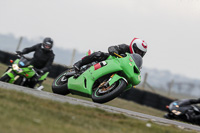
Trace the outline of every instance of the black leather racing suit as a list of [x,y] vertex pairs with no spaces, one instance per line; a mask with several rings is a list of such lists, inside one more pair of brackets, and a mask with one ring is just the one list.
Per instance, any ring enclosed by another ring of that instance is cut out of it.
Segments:
[[[185,100],[183,103],[182,102],[180,106],[186,105],[199,104],[200,104],[200,98],[198,99],[193,99]],[[188,117],[190,118],[188,120],[195,123],[200,124],[200,115],[193,115]]]
[[125,44],[121,44],[116,46],[111,46],[108,48],[108,52],[112,55],[114,52],[120,55],[121,54],[125,54],[127,51],[127,53],[131,53],[130,50],[129,45]]
[[105,60],[109,57],[110,54],[113,55],[114,52],[118,54],[125,54],[126,52],[130,53],[129,45],[124,44],[121,44],[116,46],[111,46],[108,48],[108,52],[110,53],[106,53],[100,51],[92,53],[91,55],[86,56],[79,61],[74,64],[75,70],[77,67],[79,70],[81,66],[91,63],[95,61],[99,61],[98,62]]
[[191,99],[189,100],[190,104],[199,104],[200,102],[200,98],[198,99]]
[[30,47],[23,49],[21,53],[23,54],[27,54],[31,52],[35,52],[32,59],[31,60],[31,64],[37,69],[39,69],[43,71],[44,72],[45,72],[49,71],[54,59],[54,55],[55,56],[52,50],[48,51],[41,48],[42,44],[40,43],[41,44],[37,44],[31,47]]
[[[190,119],[191,121],[196,123],[199,124],[200,124],[200,115],[194,115],[196,116],[191,116]],[[190,104],[199,104],[200,102],[200,98],[198,99],[193,99],[189,100]]]

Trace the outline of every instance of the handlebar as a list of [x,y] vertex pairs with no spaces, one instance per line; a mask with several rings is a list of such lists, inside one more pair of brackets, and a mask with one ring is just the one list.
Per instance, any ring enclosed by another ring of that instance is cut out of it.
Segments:
[[22,55],[20,51],[15,51],[17,56],[20,58],[21,57],[26,58],[24,59],[30,60],[23,55],[23,53]]
[[113,54],[120,58],[124,58],[122,56],[116,53]]

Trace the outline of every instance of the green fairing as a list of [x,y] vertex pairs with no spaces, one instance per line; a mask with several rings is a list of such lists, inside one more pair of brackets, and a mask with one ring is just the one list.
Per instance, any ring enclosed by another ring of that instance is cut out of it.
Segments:
[[114,83],[120,79],[122,79],[124,78],[118,75],[116,73],[111,79],[109,82],[109,86],[110,86]]
[[[24,71],[20,73],[19,73],[15,70],[13,70],[16,74],[25,76],[28,80],[29,79],[32,78],[35,74],[36,73],[32,70],[33,66],[31,64],[30,66],[22,68],[20,68]],[[16,60],[15,60],[14,64],[18,64],[20,60],[18,59]],[[28,76],[26,76],[27,73]]]
[[[22,76],[27,78],[25,79],[29,79],[31,78],[36,74],[34,70],[32,69],[35,68],[31,65],[29,65],[25,67],[19,67],[19,65],[18,65],[20,61],[20,59],[16,59],[9,70],[12,69],[12,71],[8,71],[3,74],[2,77],[6,75],[8,75],[10,78],[11,79],[7,82],[12,83],[14,83],[16,75],[17,76]],[[49,72],[47,72],[39,78],[40,81],[44,80],[48,76]],[[19,72],[13,68],[13,65],[17,65],[22,71],[23,72]],[[13,74],[14,73],[16,74]]]
[[42,80],[45,80],[49,73],[50,72],[47,72],[39,78],[40,82]]
[[10,78],[11,79],[7,82],[12,83],[16,80],[14,80],[15,76],[11,73],[10,72],[6,72],[3,76],[7,74]]
[[[127,80],[128,84],[125,90],[129,89],[130,88],[135,85],[137,85],[139,84],[141,80],[140,75],[140,71],[137,67],[135,63],[129,54],[127,54],[127,56],[123,58],[115,58],[114,56],[110,56],[106,61],[107,65],[104,66],[96,70],[95,71],[94,66],[91,67],[82,74],[77,78],[70,77],[68,80],[68,89],[72,91],[76,91],[91,95],[92,93],[92,88],[95,81],[101,77],[105,75],[115,73],[120,72],[123,74],[121,75],[115,74],[111,79],[109,82],[109,85],[111,85],[120,79],[124,79],[125,78]],[[134,72],[134,67],[137,72],[138,73]]]

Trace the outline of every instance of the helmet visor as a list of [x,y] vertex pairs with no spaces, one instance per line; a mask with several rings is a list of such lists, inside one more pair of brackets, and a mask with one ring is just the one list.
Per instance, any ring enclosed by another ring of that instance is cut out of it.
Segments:
[[146,54],[146,52],[139,49],[136,45],[136,43],[134,43],[132,47],[134,51],[134,52],[138,54],[142,57]]
[[44,46],[45,49],[51,49],[52,45],[50,42],[45,42],[43,46]]
[[143,57],[146,53],[147,52],[141,51],[141,50],[137,48],[138,49],[136,49],[133,51]]

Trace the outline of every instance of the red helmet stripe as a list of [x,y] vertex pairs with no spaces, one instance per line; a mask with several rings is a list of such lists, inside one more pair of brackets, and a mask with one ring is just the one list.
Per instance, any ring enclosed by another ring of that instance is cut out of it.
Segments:
[[145,41],[143,41],[142,45],[146,50],[147,46],[148,45],[144,45]]
[[130,50],[131,55],[133,52],[132,45],[130,44],[129,48]]
[[132,48],[133,43],[132,45],[133,41],[134,41],[139,38],[134,38],[131,42],[129,48],[131,53],[133,53],[133,46]]

